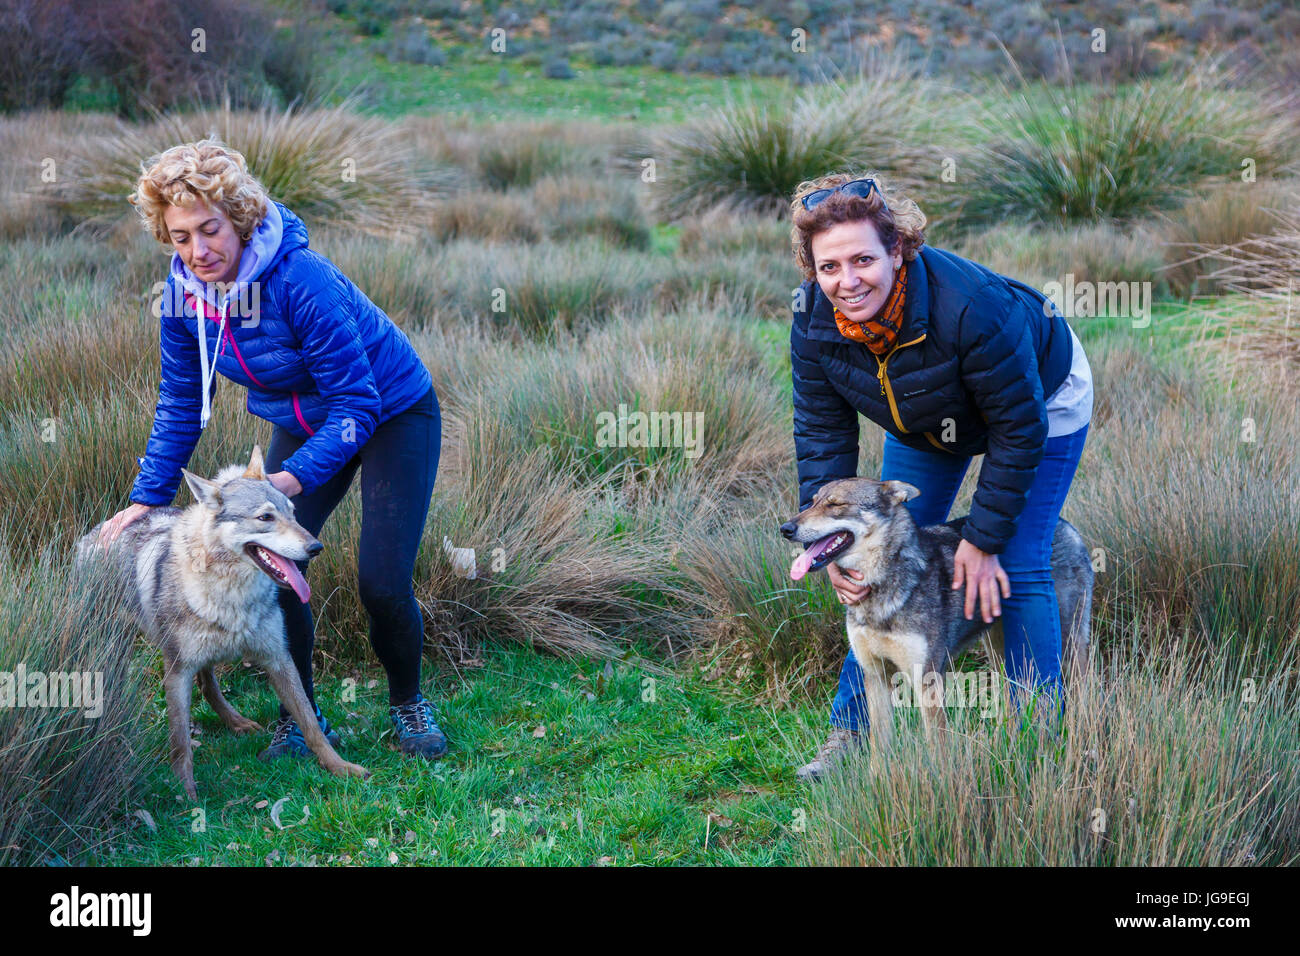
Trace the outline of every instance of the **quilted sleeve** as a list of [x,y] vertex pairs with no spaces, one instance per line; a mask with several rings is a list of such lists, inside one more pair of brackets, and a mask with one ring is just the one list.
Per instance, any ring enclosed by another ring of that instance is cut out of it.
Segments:
[[160,311],[160,386],[151,432],[137,478],[129,496],[131,501],[151,505],[167,505],[173,500],[181,479],[180,469],[188,463],[201,433],[200,418],[202,391],[197,340],[184,329],[185,316],[173,308],[178,298],[174,282],[169,277],[162,299]]

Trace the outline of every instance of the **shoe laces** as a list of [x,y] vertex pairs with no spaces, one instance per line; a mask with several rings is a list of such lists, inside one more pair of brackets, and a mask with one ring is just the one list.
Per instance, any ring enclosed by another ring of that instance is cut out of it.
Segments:
[[854,735],[851,731],[837,728],[831,732],[817,753],[817,759],[821,760],[848,749],[853,743]]
[[271,742],[273,746],[285,743],[293,734],[296,729],[296,723],[290,715],[279,719],[274,730]]
[[431,731],[432,718],[431,707],[425,699],[421,698],[407,704],[394,706],[393,715],[400,723],[403,733],[409,735],[420,735],[427,734]]

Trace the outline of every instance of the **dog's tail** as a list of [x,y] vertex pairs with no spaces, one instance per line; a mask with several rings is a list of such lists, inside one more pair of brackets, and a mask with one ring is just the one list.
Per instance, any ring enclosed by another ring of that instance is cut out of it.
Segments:
[[1062,644],[1062,672],[1069,673],[1075,666],[1086,663],[1089,653],[1094,575],[1090,554],[1080,533],[1068,522],[1061,518],[1054,535],[1052,557],[1052,573],[1058,598]]

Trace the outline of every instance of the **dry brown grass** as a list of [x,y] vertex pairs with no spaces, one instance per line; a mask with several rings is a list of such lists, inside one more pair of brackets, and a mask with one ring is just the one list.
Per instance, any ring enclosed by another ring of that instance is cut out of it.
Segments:
[[914,711],[907,711],[886,760],[869,751],[809,792],[809,829],[799,845],[800,862],[814,865],[943,866],[1292,866],[1300,857],[1300,763],[1277,757],[1300,747],[1294,709],[1293,655],[1275,671],[1259,672],[1229,653],[1207,657],[1172,633],[1157,614],[1135,619],[1131,639],[1102,663],[1095,661],[1069,688],[1063,726],[1041,705],[1026,718],[981,717],[978,709],[950,711],[950,729],[939,746],[927,746]]
[[1222,293],[1231,289],[1235,277],[1245,278],[1257,270],[1267,271],[1285,242],[1287,215],[1300,204],[1300,185],[1291,179],[1249,183],[1234,183],[1197,197],[1166,218],[1163,234],[1168,264],[1165,273],[1173,293],[1182,296]]
[[73,138],[66,154],[66,172],[49,192],[62,213],[83,222],[104,227],[136,214],[126,202],[145,160],[172,145],[214,136],[244,154],[251,170],[271,196],[310,220],[331,222],[376,235],[415,234],[422,226],[424,213],[435,198],[451,192],[456,177],[421,158],[395,125],[356,114],[346,104],[326,109],[279,110],[267,107],[257,110],[235,110],[227,106],[198,112],[159,114],[146,124],[118,124],[110,130]]

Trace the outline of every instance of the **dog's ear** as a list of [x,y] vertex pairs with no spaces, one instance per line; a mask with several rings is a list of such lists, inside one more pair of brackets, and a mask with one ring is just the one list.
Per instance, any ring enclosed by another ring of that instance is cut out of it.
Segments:
[[194,495],[196,500],[211,510],[216,511],[220,509],[221,505],[220,486],[215,482],[201,477],[183,468],[182,472],[187,484]]
[[921,491],[914,486],[905,482],[894,480],[882,482],[882,494],[891,506],[897,506],[920,495]]
[[255,445],[247,468],[242,477],[258,480],[265,480],[264,461],[262,452],[259,445]]

